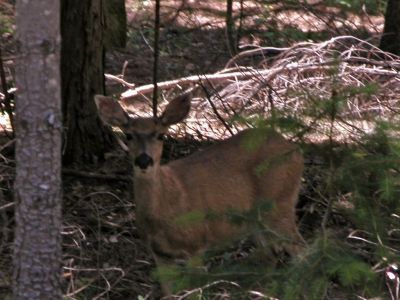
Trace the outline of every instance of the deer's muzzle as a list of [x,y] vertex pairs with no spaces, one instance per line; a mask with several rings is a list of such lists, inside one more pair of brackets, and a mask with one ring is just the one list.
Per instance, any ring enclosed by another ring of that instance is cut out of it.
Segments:
[[152,157],[151,157],[145,153],[143,153],[136,157],[136,158],[134,162],[135,166],[137,166],[141,168],[143,170],[150,166],[152,166],[154,163]]

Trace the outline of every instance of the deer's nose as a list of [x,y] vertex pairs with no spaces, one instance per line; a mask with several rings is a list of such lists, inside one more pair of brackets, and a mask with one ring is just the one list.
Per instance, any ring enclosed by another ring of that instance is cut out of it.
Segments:
[[136,157],[136,158],[134,162],[135,166],[137,166],[144,170],[145,169],[148,167],[153,165],[153,160],[150,156],[145,153],[143,153]]

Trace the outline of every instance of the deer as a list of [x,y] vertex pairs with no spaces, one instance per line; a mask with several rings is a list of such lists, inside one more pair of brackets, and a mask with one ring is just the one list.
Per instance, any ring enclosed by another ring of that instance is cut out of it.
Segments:
[[[137,227],[141,237],[153,255],[157,266],[161,266],[181,261],[202,253],[224,241],[229,241],[241,236],[248,230],[246,224],[233,224],[226,215],[227,211],[247,212],[264,201],[272,202],[271,209],[260,212],[258,217],[272,235],[259,230],[254,235],[255,244],[261,248],[273,247],[281,249],[290,256],[297,256],[306,245],[298,229],[296,222],[296,207],[304,165],[302,153],[296,144],[286,139],[276,131],[256,128],[246,129],[203,150],[165,164],[160,164],[163,147],[163,141],[169,127],[183,121],[190,112],[192,97],[191,93],[183,93],[170,101],[160,116],[146,117],[131,117],[118,101],[106,96],[96,95],[95,100],[100,118],[104,123],[121,129],[125,135],[133,165],[133,184]],[[184,224],[176,221],[192,212],[204,216],[200,221]],[[169,294],[169,288],[161,286],[165,294]],[[211,212],[215,217],[208,218]],[[270,236],[281,237],[277,239]]]

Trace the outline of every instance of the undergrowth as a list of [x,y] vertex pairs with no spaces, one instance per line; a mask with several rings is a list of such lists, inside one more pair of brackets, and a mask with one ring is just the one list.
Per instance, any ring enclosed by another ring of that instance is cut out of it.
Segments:
[[[323,178],[313,190],[313,195],[303,195],[311,202],[317,199],[320,219],[308,229],[307,239],[308,245],[302,254],[293,258],[282,256],[275,260],[267,260],[277,253],[264,249],[256,249],[249,240],[243,239],[234,246],[226,247],[221,251],[210,251],[204,256],[195,258],[183,266],[159,269],[156,275],[158,279],[173,282],[176,290],[184,290],[178,299],[219,299],[224,295],[231,299],[283,299],[287,300],[306,299],[368,299],[376,297],[387,299],[399,299],[399,275],[398,271],[400,244],[400,143],[398,137],[399,129],[395,122],[379,118],[356,140],[349,142],[334,141],[333,130],[328,130],[326,140],[319,146],[314,142],[313,152],[307,152],[308,134],[313,133],[313,128],[307,125],[298,118],[285,116],[286,112],[275,111],[267,124],[258,118],[240,119],[235,121],[251,123],[259,128],[272,127],[286,133],[292,132],[292,136],[303,142],[307,157],[322,156],[323,163],[319,166]],[[376,92],[374,85],[363,88],[340,88],[335,82],[332,97],[319,105],[304,109],[316,122],[327,122],[329,127],[339,120],[343,122],[342,116],[346,108],[346,102],[350,94],[372,94]],[[242,213],[236,212],[233,222],[248,222],[255,219],[251,211]],[[305,211],[315,209],[315,204],[305,203]],[[256,137],[252,146],[259,144]],[[270,206],[266,205],[264,209],[271,210]]]

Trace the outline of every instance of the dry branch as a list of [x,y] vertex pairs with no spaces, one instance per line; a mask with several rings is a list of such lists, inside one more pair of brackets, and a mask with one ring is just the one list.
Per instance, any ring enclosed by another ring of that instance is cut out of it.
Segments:
[[64,168],[62,171],[62,174],[65,175],[71,176],[80,177],[91,179],[109,180],[113,180],[130,182],[132,181],[131,177],[127,175],[127,176],[115,174],[103,174],[91,172],[87,172],[78,170]]
[[[205,89],[212,87],[212,92],[208,91],[204,94],[212,94],[210,101],[194,98],[192,117],[188,119],[185,133],[189,133],[200,138],[219,138],[231,135],[226,127],[235,116],[242,115],[246,116],[259,115],[268,117],[273,109],[287,116],[300,116],[306,120],[310,106],[318,107],[318,103],[330,100],[334,89],[346,102],[335,123],[334,135],[353,138],[366,130],[370,130],[368,122],[377,117],[386,119],[399,113],[400,91],[400,57],[384,52],[371,43],[349,36],[340,36],[321,43],[300,43],[289,48],[262,48],[245,52],[232,59],[227,65],[237,64],[240,59],[252,55],[259,56],[270,50],[279,50],[280,54],[272,61],[268,54],[260,64],[249,67],[237,66],[233,69],[224,69],[214,74],[196,75],[159,83],[158,88],[165,91],[194,85],[202,85]],[[132,99],[139,95],[149,94],[153,89],[153,83],[125,91],[121,96],[122,100]],[[305,122],[316,132],[321,135],[328,134],[325,120],[311,120]],[[135,102],[129,101],[129,105]]]
[[[315,69],[320,69],[326,67],[326,65],[331,65],[335,62],[333,60],[322,64],[310,64],[301,66],[296,63],[292,63],[285,66],[266,70],[257,70],[251,69],[248,71],[233,72],[220,74],[195,75],[169,81],[158,83],[157,87],[162,90],[175,88],[177,86],[184,86],[195,83],[196,84],[200,84],[204,82],[215,84],[220,84],[229,80],[242,80],[259,76],[269,79],[281,72],[286,70],[289,71],[295,70],[300,68],[304,71],[312,71]],[[149,84],[137,88],[128,90],[121,95],[121,100],[127,100],[135,97],[139,95],[143,95],[151,93],[154,88],[154,84]]]
[[121,78],[121,77],[109,74],[105,74],[105,77],[107,80],[114,81],[121,84],[126,87],[130,88],[131,89],[135,88],[136,85],[128,82]]
[[[232,79],[241,79],[250,77],[254,75],[254,71],[248,72],[238,72],[223,74],[195,75],[178,79],[162,82],[158,83],[158,89],[162,90],[175,88],[177,86],[186,86],[190,84],[198,84],[204,81],[215,83],[220,83],[227,80]],[[143,95],[148,94],[152,92],[154,88],[154,84],[149,84],[137,88],[128,90],[121,95],[121,100],[126,100],[134,97],[138,95]]]
[[232,67],[232,65],[237,65],[239,60],[248,57],[261,56],[265,57],[266,56],[273,56],[278,55],[284,52],[289,50],[290,48],[265,47],[264,47],[260,47],[258,48],[252,49],[240,52],[228,61],[225,66],[225,69]]

